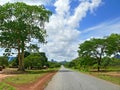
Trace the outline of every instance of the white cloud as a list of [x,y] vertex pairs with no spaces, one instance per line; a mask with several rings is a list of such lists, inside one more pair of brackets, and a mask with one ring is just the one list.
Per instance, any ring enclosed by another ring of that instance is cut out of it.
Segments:
[[[50,18],[50,22],[46,24],[46,28],[48,36],[47,41],[48,39],[48,41],[47,45],[41,46],[41,51],[45,51],[49,59],[54,59],[59,61],[64,60],[72,60],[72,59],[77,57],[78,56],[77,54],[78,46],[80,41],[79,37],[81,33],[78,29],[77,31],[77,29],[80,25],[81,20],[85,17],[88,11],[92,11],[100,5],[101,1],[102,0],[80,0],[79,5],[76,7],[75,8],[74,13],[73,11],[71,16],[71,9],[73,9],[74,8],[70,6],[70,3],[72,3],[72,0],[54,0],[56,2],[53,4],[55,8],[55,12]],[[53,0],[9,0],[5,1],[6,0],[1,0],[0,4],[1,4],[5,3],[9,1],[10,2],[15,2],[17,1],[24,2],[31,5],[36,4],[36,5],[43,4],[48,4],[53,2]]]
[[[72,28],[74,28],[79,27],[79,23],[86,15],[89,10],[92,12],[95,10],[93,9],[95,9],[99,6],[102,1],[100,0],[82,0],[82,1],[75,10],[74,15],[69,18],[68,23]],[[90,3],[90,1],[91,1],[91,2]]]
[[120,18],[115,18],[117,19],[107,21],[93,27],[91,27],[85,30],[80,30],[82,31],[81,34],[81,38],[83,38],[85,40],[91,38],[89,37],[94,37],[94,38],[98,37],[103,38],[101,37],[107,36],[113,33],[119,33],[120,35]]
[[[43,46],[41,49],[46,52],[49,59],[54,59],[59,61],[64,60],[72,60],[72,59],[77,57],[78,56],[77,49],[78,51],[78,46],[80,41],[79,37],[81,32],[78,29],[77,31],[77,27],[79,27],[79,24],[81,21],[86,15],[89,10],[93,10],[95,8],[99,5],[101,0],[96,0],[92,0],[92,2],[90,2],[87,0],[83,2],[80,2],[78,6],[75,9],[73,14],[71,16],[70,13],[71,13],[70,10],[72,7],[70,7],[71,0],[56,0],[56,2],[54,4],[55,8],[56,6],[55,13],[50,18],[50,22],[46,24],[46,29],[49,36],[48,37],[48,41],[47,45]],[[96,2],[98,1],[98,3]]]

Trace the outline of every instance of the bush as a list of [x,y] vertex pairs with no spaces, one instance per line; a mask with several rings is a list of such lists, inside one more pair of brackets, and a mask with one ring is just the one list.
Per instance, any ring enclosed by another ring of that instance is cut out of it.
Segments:
[[8,66],[8,58],[6,57],[0,57],[0,66],[3,66],[5,69],[5,66]]
[[25,68],[32,69],[42,69],[46,64],[47,66],[47,60],[46,56],[42,54],[42,55],[39,53],[34,53],[30,55],[24,59],[24,62]]

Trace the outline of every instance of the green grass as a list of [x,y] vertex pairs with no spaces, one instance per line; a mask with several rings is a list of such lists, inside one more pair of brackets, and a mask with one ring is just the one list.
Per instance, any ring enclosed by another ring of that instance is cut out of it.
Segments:
[[0,90],[17,90],[15,88],[3,82],[0,82]]
[[[5,78],[1,83],[0,81],[0,90],[16,90],[15,87],[12,86],[6,83],[11,83],[19,85],[24,84],[30,83],[36,81],[37,79],[50,72],[54,72],[59,70],[59,68],[52,68],[52,69],[38,70],[26,70],[23,74],[19,74],[19,73],[14,76]],[[16,73],[16,71],[15,70],[11,70],[10,72],[11,74],[11,71]]]
[[19,74],[15,76],[11,77],[8,77],[4,79],[4,82],[7,82],[17,84],[25,84],[30,83],[36,81],[36,80],[44,75],[49,72],[53,72],[59,70],[57,69],[47,69],[45,70],[25,70],[27,71],[23,74]]
[[116,84],[120,85],[120,77],[112,76],[102,74],[99,74],[95,76],[105,80],[109,81]]
[[6,82],[8,82],[16,84],[24,84],[33,82],[39,78],[40,77],[44,75],[45,74],[20,74],[22,75],[18,75],[13,77],[8,77],[3,80]]
[[109,71],[113,71],[120,72],[120,66],[111,66],[113,67],[108,67],[107,70]]

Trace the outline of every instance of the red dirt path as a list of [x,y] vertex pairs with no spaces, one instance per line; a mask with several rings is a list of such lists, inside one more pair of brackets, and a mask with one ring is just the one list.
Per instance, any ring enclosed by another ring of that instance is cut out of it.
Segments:
[[23,85],[19,85],[8,83],[9,84],[15,87],[16,87],[17,90],[44,90],[45,86],[45,84],[46,86],[49,80],[50,82],[50,80],[56,72],[50,72],[52,73],[48,73],[41,77],[36,81],[32,83],[30,83]]

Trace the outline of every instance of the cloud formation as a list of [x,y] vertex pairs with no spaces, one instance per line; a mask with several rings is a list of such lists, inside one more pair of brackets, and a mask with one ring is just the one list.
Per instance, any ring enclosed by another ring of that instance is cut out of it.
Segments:
[[48,36],[47,41],[49,42],[46,45],[42,46],[41,47],[41,51],[47,52],[46,53],[49,59],[54,59],[59,61],[64,60],[72,60],[72,59],[77,57],[78,56],[77,54],[78,46],[80,42],[80,38],[79,38],[81,34],[81,31],[77,29],[80,27],[80,22],[81,22],[83,18],[85,18],[88,11],[94,12],[92,11],[98,7],[102,1],[100,0],[79,0],[78,5],[79,6],[75,7],[74,12],[71,12],[71,9],[74,9],[70,6],[70,2],[71,4],[73,0],[54,0],[54,2],[53,4],[53,0],[1,0],[0,4],[3,4],[9,1],[10,2],[15,2],[17,1],[24,2],[31,5],[35,5],[46,4],[44,5],[50,4],[54,6],[55,8],[55,12],[50,18],[50,22],[46,24],[46,28]]
[[113,33],[119,33],[120,35],[120,17],[118,18],[104,22],[103,22],[100,24],[89,28],[85,30],[81,30],[84,32],[81,32],[81,39],[85,40],[90,38],[91,37],[95,37],[93,38],[97,37],[102,38],[103,36],[107,36]]
[[70,9],[71,9],[70,3],[73,2],[70,0],[56,0],[56,2],[54,4],[55,9],[55,13],[50,17],[50,22],[46,24],[46,29],[48,33],[48,42],[46,46],[42,47],[42,50],[46,52],[49,59],[54,59],[59,61],[64,60],[72,60],[72,59],[77,57],[78,56],[77,52],[80,41],[79,37],[81,32],[78,30],[77,29],[80,25],[80,23],[82,20],[86,15],[89,10],[92,11],[100,5],[101,1],[102,0],[95,0],[87,1],[89,0],[80,1],[78,6],[75,9],[73,14],[71,15]]

